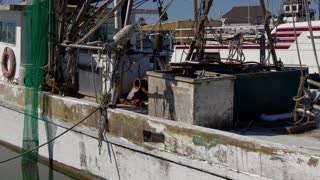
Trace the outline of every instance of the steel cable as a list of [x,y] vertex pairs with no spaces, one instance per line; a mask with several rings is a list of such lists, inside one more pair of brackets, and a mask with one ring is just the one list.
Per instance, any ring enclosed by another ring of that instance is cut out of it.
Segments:
[[[116,142],[111,141],[104,137],[103,142],[108,143],[115,146],[123,148],[139,153],[146,155],[162,160],[179,165],[185,167],[201,172],[211,175],[219,177],[225,179],[232,179],[225,176],[220,175],[206,170],[191,166],[192,165],[183,164],[179,162],[177,162],[173,160],[150,153],[137,149],[130,147],[125,146],[120,144]],[[84,132],[76,130],[73,129],[75,128],[68,128],[53,122],[40,118],[38,119],[43,121],[57,126],[80,134],[85,135],[89,137],[94,139],[98,139],[98,138],[94,136]],[[7,108],[13,111],[15,111],[19,113],[26,114],[24,113],[19,111],[1,104],[0,105],[1,107]],[[94,111],[101,109],[99,108]],[[15,158],[15,159],[20,157],[21,156]],[[48,144],[51,143],[50,141]],[[28,115],[31,116],[33,115]],[[115,159],[115,154],[114,157]],[[0,164],[2,163],[1,161]]]
[[310,11],[308,2],[305,0],[303,2],[305,6],[307,18],[309,29],[310,37],[312,44],[313,49],[315,58],[317,65],[319,76],[320,74],[320,68],[317,52],[316,50],[314,38],[312,25],[310,17]]
[[[294,31],[295,43],[296,41],[295,45],[296,43],[297,52],[299,63],[301,75],[302,78],[303,76],[302,62],[301,59],[300,50],[297,36],[296,27],[294,15],[293,10],[291,14],[292,14],[293,23]],[[291,2],[291,5],[293,5],[293,2]]]
[[80,124],[91,116],[99,110],[102,108],[100,106],[97,108],[84,118],[69,128],[65,131],[60,134],[54,138],[40,145],[25,152],[18,155],[5,160],[0,161],[0,164],[2,164],[18,158],[23,156],[24,155],[25,155],[46,145],[47,145],[52,142],[59,138],[68,132],[72,130]]

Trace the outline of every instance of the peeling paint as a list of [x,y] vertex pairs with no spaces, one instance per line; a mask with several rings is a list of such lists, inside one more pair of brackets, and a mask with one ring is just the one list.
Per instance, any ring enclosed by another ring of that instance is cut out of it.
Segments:
[[281,157],[277,155],[272,155],[274,156],[271,156],[270,160],[280,160],[282,162],[286,162],[282,159],[284,158],[281,158]]
[[301,164],[305,161],[300,158],[298,158],[297,163],[299,164]]
[[161,178],[167,179],[169,177],[170,165],[167,161],[161,161],[163,160],[159,161],[160,167],[160,171],[161,169],[164,173],[164,176]]
[[114,113],[110,113],[109,116],[109,130],[111,134],[118,137],[122,137],[135,142],[138,143],[142,143],[144,139],[143,134],[143,130],[147,130],[145,126],[147,126],[147,123],[145,123],[144,119],[140,118],[131,118],[123,114]]
[[312,167],[317,167],[319,163],[319,159],[318,159],[311,157],[308,162],[308,165]]
[[197,146],[203,146],[207,149],[205,150],[210,150],[211,148],[216,146],[218,143],[214,137],[208,137],[210,136],[204,137],[198,136],[194,136],[193,139],[193,143]]
[[[110,136],[124,147],[128,146],[133,147],[147,153],[153,153],[160,157],[168,158],[187,165],[193,165],[199,168],[205,167],[209,172],[220,172],[223,174],[235,173],[235,176],[226,176],[236,180],[238,175],[256,175],[257,179],[267,177],[265,178],[277,179],[281,178],[286,179],[312,179],[312,176],[319,180],[319,156],[300,151],[290,147],[253,140],[229,133],[207,129],[161,119],[117,109],[109,109]],[[109,163],[109,159],[99,156],[89,137],[83,136],[85,138],[77,141],[78,148],[73,152],[60,159],[64,163],[76,164],[77,168],[85,170],[94,170],[94,172],[108,179],[109,175],[106,169],[114,165]],[[93,111],[97,106],[82,104],[81,102],[69,107],[63,103],[66,99],[49,94],[44,94],[42,98],[44,111],[48,117],[55,119],[62,124],[65,122],[71,124],[83,118],[84,115]],[[124,148],[114,147],[121,166],[120,169],[123,174],[128,173],[134,177],[134,172],[126,172],[125,169],[129,167],[137,168],[142,174],[146,168],[138,169],[147,161],[139,159],[146,155],[144,154],[135,159],[132,166],[126,165],[129,156],[125,153]],[[159,159],[155,158],[154,162],[158,165],[149,167],[158,167],[155,171],[169,179],[178,173],[173,172],[180,172],[181,168],[171,164],[160,164]],[[146,143],[143,140],[143,131],[149,131],[165,135],[164,147]],[[4,95],[0,95],[0,103],[4,102],[16,108],[17,102],[25,94],[23,89],[18,97],[13,98],[13,94],[8,88],[4,89],[0,84],[0,91],[4,90]],[[95,127],[90,125],[98,124],[99,113],[97,113],[82,126]],[[4,132],[0,132],[1,136],[7,139],[11,138],[5,128]],[[16,127],[16,118],[9,121],[0,118],[0,120],[9,123],[15,122],[10,127]],[[71,141],[75,140],[75,136],[70,136],[72,132],[63,137],[72,138]],[[102,154],[107,154],[107,145],[102,148]],[[216,170],[215,167],[226,167],[222,171]],[[63,145],[70,145],[70,138]],[[55,146],[60,149],[61,144],[57,143]],[[67,112],[68,119],[63,118]],[[77,140],[82,136],[76,136]],[[133,153],[133,157],[139,153]],[[147,160],[152,159],[148,155]],[[140,179],[150,179],[150,175],[149,177]],[[89,129],[83,129],[84,132]]]
[[220,162],[225,164],[226,162],[227,164],[227,152],[224,150],[220,148],[219,149],[216,153],[215,155]]
[[148,122],[148,124],[152,129],[154,133],[163,133],[165,129],[165,126],[161,124],[157,124],[150,122]]
[[81,166],[86,167],[87,167],[87,160],[85,146],[84,142],[79,142],[80,156],[80,162]]
[[[171,126],[167,126],[167,130],[171,133],[177,135],[185,135],[186,137],[190,137],[193,139],[194,136],[203,137],[209,137],[213,139],[215,139],[215,143],[223,145],[233,146],[241,148],[248,152],[261,152],[265,154],[274,155],[276,155],[278,150],[276,148],[264,146],[259,145],[254,142],[244,140],[236,139],[221,135],[206,133],[207,132],[198,131],[194,129],[188,129],[177,127]],[[288,150],[285,150],[285,152],[290,153],[295,153]]]

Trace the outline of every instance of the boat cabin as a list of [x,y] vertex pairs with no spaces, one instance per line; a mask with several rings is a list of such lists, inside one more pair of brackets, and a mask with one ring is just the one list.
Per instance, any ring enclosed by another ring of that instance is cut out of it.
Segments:
[[[2,68],[0,68],[1,79],[5,79],[4,71],[3,66],[4,68],[4,62],[7,66],[10,78],[8,79],[13,80],[18,79],[19,75],[19,65],[25,61],[24,48],[24,33],[25,25],[24,27],[25,17],[24,13],[25,9],[25,5],[21,4],[15,5],[0,5],[0,56],[1,60]],[[8,58],[10,60],[4,60]]]
[[[316,20],[315,19],[316,10],[310,8],[310,4],[311,4],[310,0],[308,1],[308,5],[307,6],[304,0],[285,0],[283,3],[283,8],[281,11],[281,16],[282,16],[284,21],[287,22],[292,22],[293,20],[297,22],[298,21],[306,21],[307,19],[307,13],[309,12],[311,21],[312,20]],[[306,9],[309,8],[308,10]]]

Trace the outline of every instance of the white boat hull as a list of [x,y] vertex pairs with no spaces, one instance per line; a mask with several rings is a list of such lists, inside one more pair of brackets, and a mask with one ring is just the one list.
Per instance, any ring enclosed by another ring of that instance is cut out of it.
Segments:
[[[291,23],[281,25],[275,30],[271,33],[275,34],[276,32],[278,38],[278,42],[275,47],[278,60],[282,59],[280,60],[286,65],[299,67],[299,63],[297,43],[299,47],[302,64],[303,66],[307,66],[309,69],[309,73],[319,73],[314,51],[312,46],[311,39],[307,22],[301,22],[296,24],[296,31],[297,41],[295,41],[293,24],[289,24]],[[256,44],[243,44],[243,52],[246,61],[251,61],[260,62],[260,45]],[[189,46],[185,45],[177,45],[172,55],[171,62],[177,63],[180,62],[184,62],[189,48]],[[208,44],[205,49],[205,52],[220,52],[221,59],[227,59],[229,55],[229,45],[212,45]],[[313,21],[312,24],[314,38],[317,57],[320,61],[320,21]],[[266,50],[266,57],[270,53]],[[272,57],[270,57],[270,62],[272,65]]]
[[[100,156],[98,147],[97,134],[98,115],[94,115],[78,127],[59,138],[51,146],[51,154],[48,150],[48,145],[39,149],[39,155],[47,159],[51,158],[61,164],[107,179],[143,180],[156,179],[181,179],[190,180],[197,179],[206,180],[226,178],[233,179],[320,179],[319,169],[320,153],[315,150],[311,151],[297,146],[291,146],[268,142],[227,132],[195,126],[153,117],[120,109],[110,109],[108,113],[109,117],[109,127],[108,140],[110,146],[104,141]],[[45,94],[42,98],[41,108],[45,106],[39,117],[52,122],[47,126],[43,120],[39,120],[39,144],[45,143],[50,139],[65,131],[65,127],[70,127],[96,108],[97,104],[88,101],[65,97],[60,97],[55,95]],[[0,140],[18,147],[22,146],[24,119],[23,109],[24,105],[24,88],[6,83],[0,83],[0,114],[0,124],[1,122]],[[148,131],[164,135],[164,142],[157,143],[144,141],[143,131]]]

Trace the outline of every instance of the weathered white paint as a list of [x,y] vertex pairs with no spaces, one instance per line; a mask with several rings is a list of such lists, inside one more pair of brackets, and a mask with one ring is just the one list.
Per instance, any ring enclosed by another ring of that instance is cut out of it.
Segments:
[[[198,160],[193,160],[173,154],[165,152],[160,152],[156,150],[151,152],[128,141],[122,138],[108,137],[110,141],[117,143],[124,147],[112,145],[110,153],[107,147],[109,145],[104,142],[100,156],[99,152],[97,139],[93,138],[73,132],[70,132],[60,138],[52,144],[53,148],[53,159],[65,165],[73,167],[77,169],[86,171],[98,176],[108,179],[120,179],[133,180],[137,179],[146,180],[153,179],[157,180],[166,179],[170,179],[174,180],[179,179],[199,179],[203,180],[218,179],[222,179],[212,175],[185,167],[177,164],[141,153],[133,151],[126,148],[131,148],[143,152],[152,154],[161,158],[169,159],[175,162],[187,163],[187,165],[219,172],[218,174],[222,174],[227,171],[222,167],[218,166],[209,168],[211,165]],[[0,132],[0,139],[21,148],[23,135],[23,123],[24,115],[0,106],[0,113],[7,115],[0,117],[0,123],[7,125]],[[39,139],[40,145],[48,140],[46,134],[46,125],[43,121],[39,121]],[[91,129],[82,127],[75,129],[96,137],[97,129]],[[50,125],[49,128],[52,128],[53,137],[65,131],[65,129]],[[232,172],[234,177],[238,177],[244,179],[253,178],[256,176]],[[39,155],[49,158],[48,146],[39,149]],[[51,120],[60,125],[70,127],[71,125],[58,120]],[[117,170],[118,165],[119,175]]]
[[149,100],[149,104],[148,109],[149,115],[191,124],[218,129],[231,129],[233,125],[234,81],[235,77],[230,75],[210,73],[211,72],[206,72],[206,76],[202,78],[191,78],[178,73],[161,73],[152,71],[147,73],[149,82],[148,84]]
[[[109,152],[108,144],[104,142],[100,156],[97,146],[97,127],[80,126],[75,129],[84,133],[69,132],[57,140],[52,145],[53,159],[63,164],[109,179],[125,179],[140,179],[144,180],[153,179],[204,179],[218,179],[217,176],[235,179],[320,179],[319,167],[320,153],[306,150],[293,145],[290,146],[268,142],[217,130],[204,128],[127,111],[119,109],[110,109],[108,114],[111,129],[108,139],[112,144],[113,151]],[[18,147],[22,146],[24,116],[17,102],[21,94],[16,97],[11,97],[11,101],[5,100],[9,97],[0,96],[0,124],[1,122],[0,140],[5,141]],[[64,128],[49,124],[47,128],[43,121],[39,121],[39,136],[40,144],[48,141],[47,132],[51,138],[63,132]],[[153,131],[164,135],[165,139],[160,148],[152,143],[143,141],[143,130]],[[40,113],[41,117],[60,125],[69,127],[78,120],[59,119],[53,114]],[[57,99],[75,103],[70,107],[79,106],[88,114],[89,106],[83,106],[84,100],[75,101],[68,98]],[[2,93],[8,94],[9,89],[20,89],[23,94],[22,87],[9,85],[4,90],[0,82]],[[43,157],[49,157],[48,147],[44,146],[39,152]],[[203,142],[196,142],[195,138],[202,138]],[[8,109],[5,106],[19,110],[19,112]],[[95,103],[86,103],[91,104],[95,107]],[[119,132],[122,136],[116,136]]]

